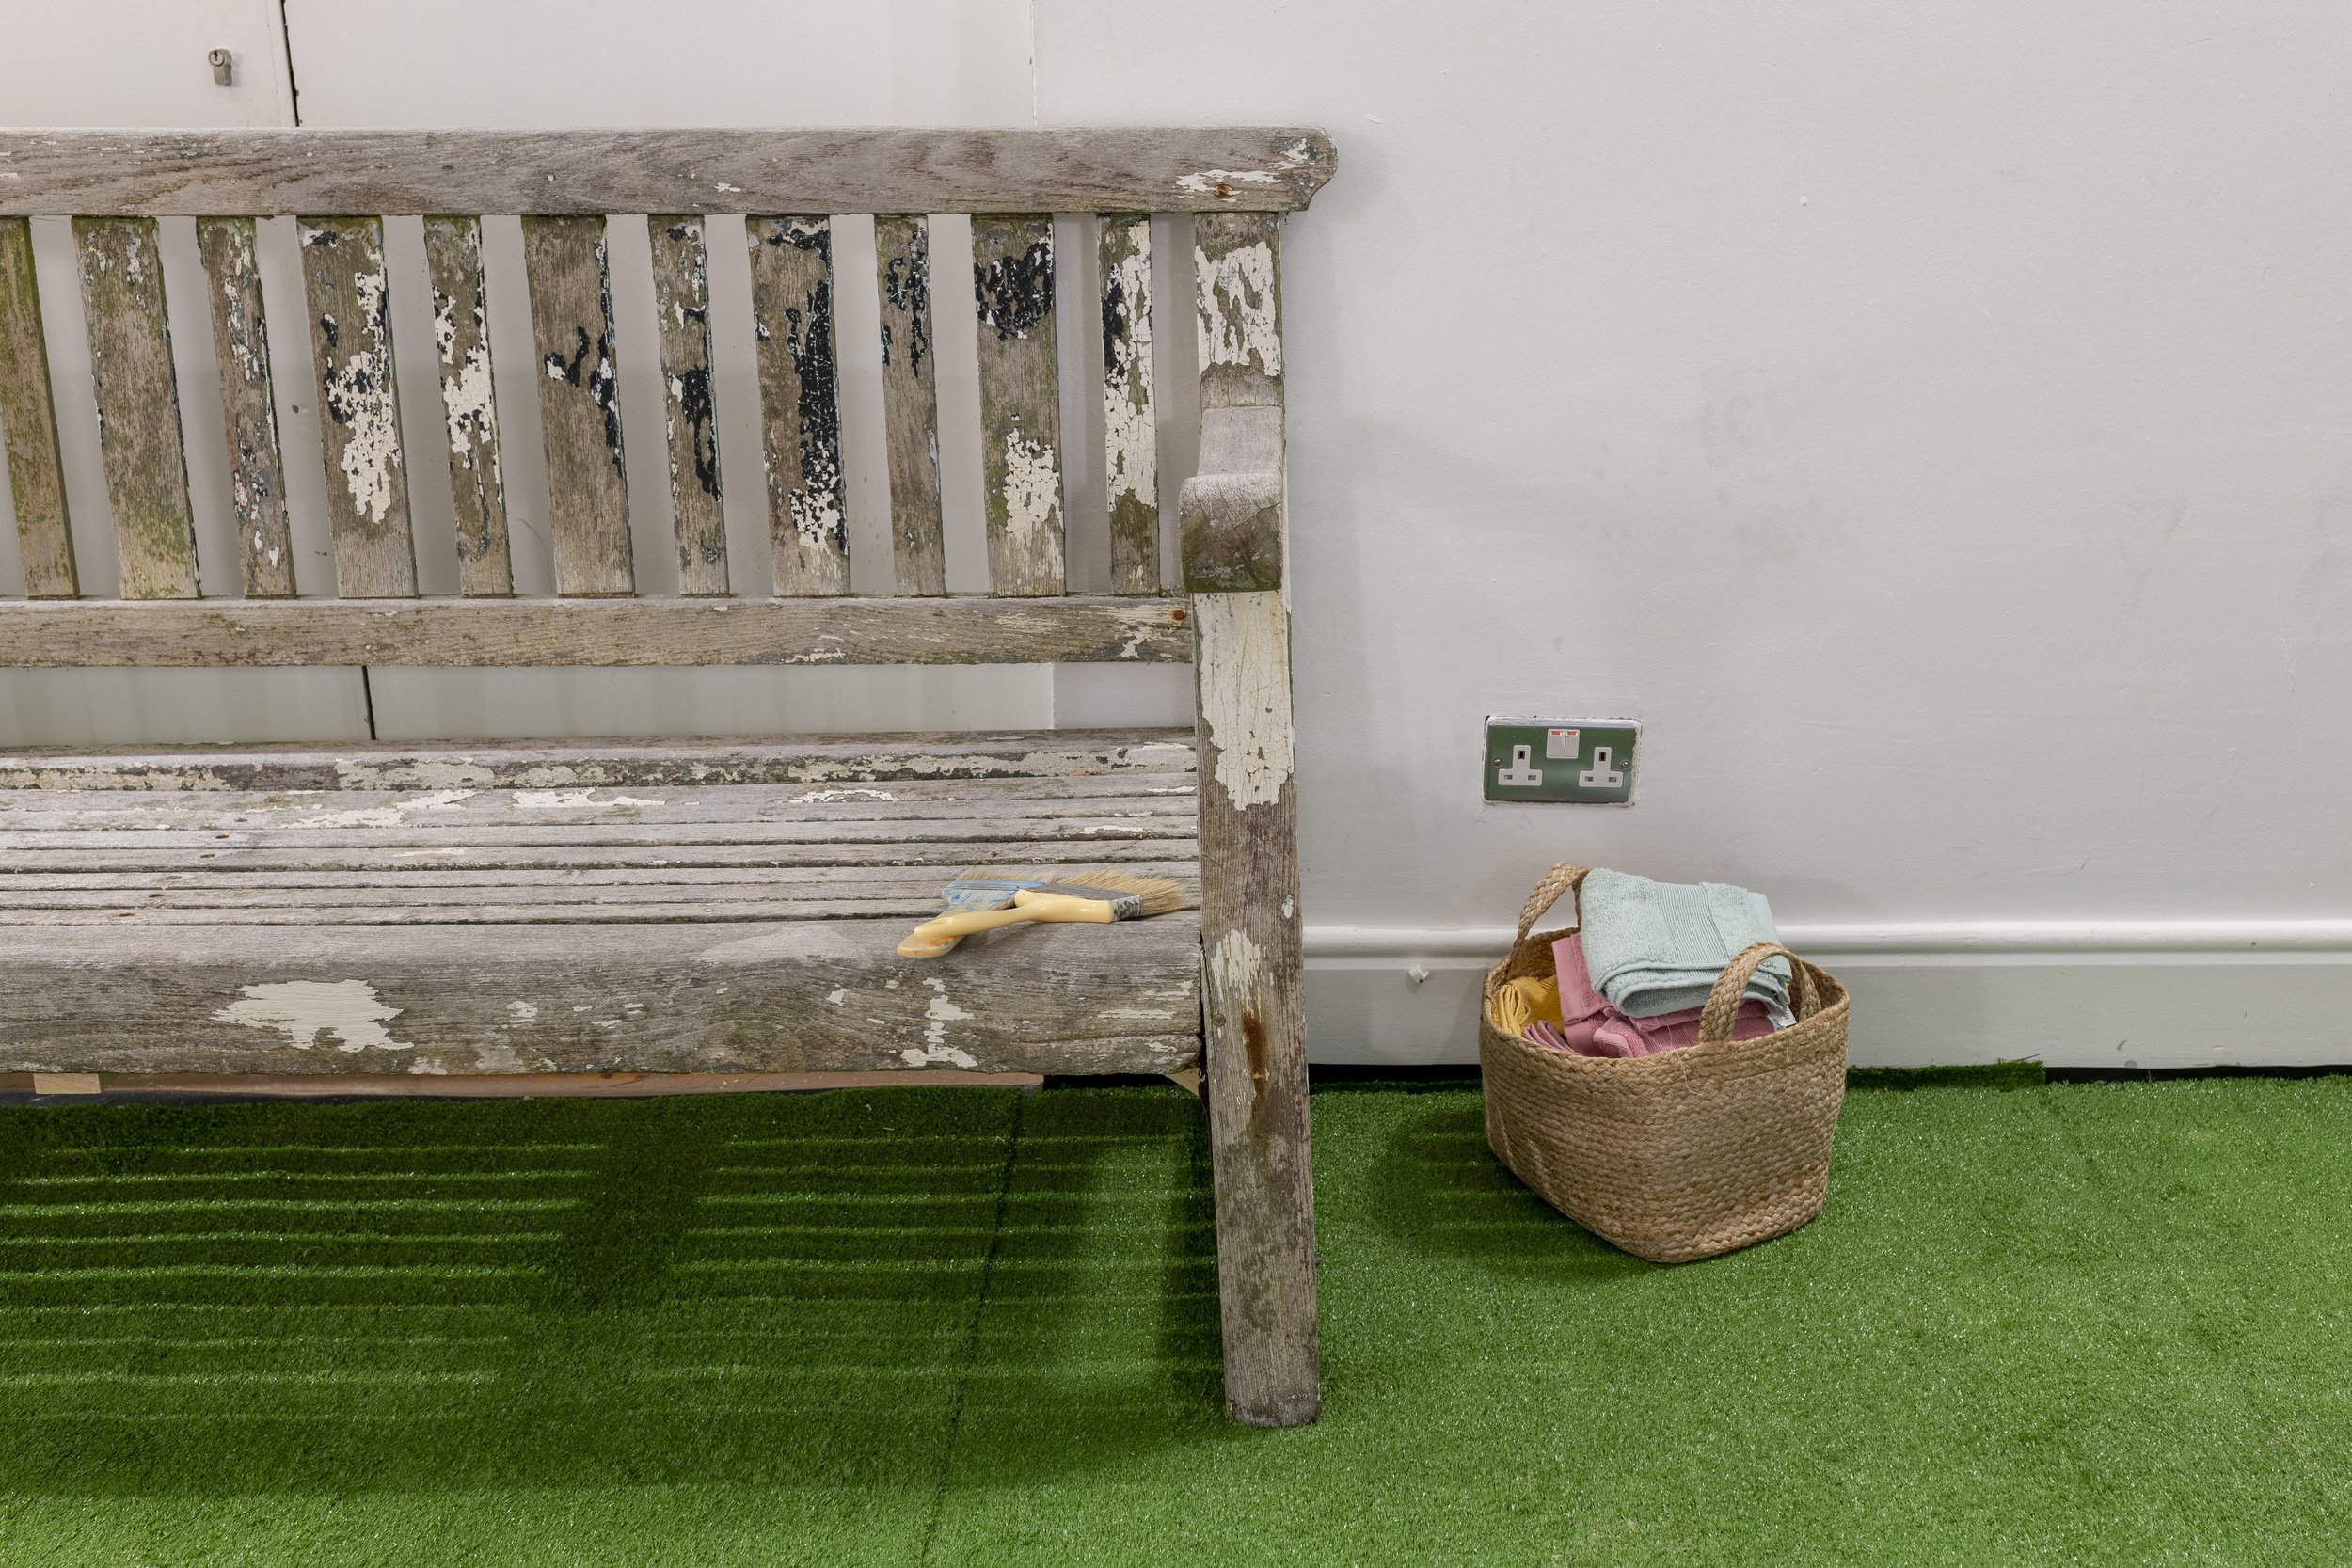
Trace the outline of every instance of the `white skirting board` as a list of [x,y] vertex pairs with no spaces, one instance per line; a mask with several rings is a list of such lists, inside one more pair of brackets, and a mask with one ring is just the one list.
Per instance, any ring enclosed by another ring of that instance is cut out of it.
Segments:
[[[2041,924],[1787,927],[1788,945],[1838,976],[1854,997],[1849,1056],[1856,1066],[1915,1066],[2035,1059],[2052,1067],[2137,1069],[2352,1065],[2352,920],[2277,922]],[[1480,982],[1486,968],[1509,948],[1510,930],[1470,927],[1429,929],[1309,926],[1306,937],[1311,1058],[1314,1063],[1413,1066],[1474,1063]]]

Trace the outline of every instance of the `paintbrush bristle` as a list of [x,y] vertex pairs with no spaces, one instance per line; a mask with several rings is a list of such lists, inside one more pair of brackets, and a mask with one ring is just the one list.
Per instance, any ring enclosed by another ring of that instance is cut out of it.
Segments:
[[1057,875],[1057,883],[1100,888],[1108,892],[1139,898],[1143,916],[1165,914],[1185,908],[1189,902],[1184,886],[1168,879],[1141,876],[1108,868]]

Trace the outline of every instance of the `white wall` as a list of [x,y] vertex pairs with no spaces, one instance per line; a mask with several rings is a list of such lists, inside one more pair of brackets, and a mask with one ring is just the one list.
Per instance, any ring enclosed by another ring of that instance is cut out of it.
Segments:
[[[1286,234],[1301,791],[1317,1055],[1428,1059],[1470,1051],[1473,975],[1539,868],[1557,857],[1767,889],[1789,931],[1855,983],[1861,1059],[2352,1060],[2352,213],[2340,170],[2352,108],[2339,83],[2352,13],[2310,0],[2050,7],[2006,1],[1404,6],[1396,0],[898,0],[880,6],[289,3],[294,74],[306,123],[1312,121],[1338,139],[1340,176]],[[1639,800],[1629,810],[1482,805],[1478,724],[1487,712],[1633,715],[1645,724]],[[192,118],[178,67],[124,64],[163,30],[122,24],[84,62],[56,40],[0,62],[9,118],[99,123]],[[411,672],[407,713],[447,734],[680,711],[659,676],[512,676],[458,695]],[[1086,690],[1037,675],[888,699],[986,723],[1181,707],[1181,690]],[[792,727],[874,704],[869,694],[698,686],[711,721]],[[112,0],[74,14],[175,15],[158,0]],[[15,673],[0,689],[0,738],[28,701]]]
[[[2352,1060],[2352,216],[2337,150],[2352,144],[2352,11],[2326,3],[2041,6],[2026,0],[1729,5],[1037,0],[1038,107],[1042,121],[1312,121],[1338,139],[1340,174],[1289,233],[1285,257],[1301,786],[1319,1047],[1416,1054],[1470,1045],[1469,954],[1491,954],[1534,873],[1556,858],[1768,889],[1784,922],[1853,972],[1859,1051],[1892,1059],[2027,1054],[2142,1064],[2255,1053]],[[1632,809],[1482,805],[1476,759],[1485,714],[1635,715],[1646,727]],[[2287,945],[2286,969],[2219,961]]]

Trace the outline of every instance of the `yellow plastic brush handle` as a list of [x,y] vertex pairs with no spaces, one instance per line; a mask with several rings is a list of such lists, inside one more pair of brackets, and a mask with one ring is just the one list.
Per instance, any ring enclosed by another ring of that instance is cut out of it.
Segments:
[[900,957],[920,958],[941,956],[964,937],[1015,924],[1036,921],[1056,922],[1112,923],[1116,914],[1110,901],[1023,891],[1012,907],[990,911],[969,911],[939,917],[917,926],[897,947]]

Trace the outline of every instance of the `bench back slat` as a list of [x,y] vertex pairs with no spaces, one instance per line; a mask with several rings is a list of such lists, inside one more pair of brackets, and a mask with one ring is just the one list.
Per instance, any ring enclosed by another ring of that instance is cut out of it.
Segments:
[[946,594],[944,516],[939,467],[938,407],[932,322],[930,227],[925,214],[876,215],[877,279],[895,590],[901,594],[938,595]]
[[1141,594],[1157,592],[1161,582],[1156,419],[1152,395],[1155,368],[1151,293],[1151,230],[1149,214],[1104,214],[1101,220],[1098,246],[1103,344],[1106,482],[1113,592]]
[[784,596],[846,595],[850,589],[850,561],[841,449],[831,222],[826,216],[752,216],[747,224],[774,593]]
[[114,519],[121,594],[127,598],[191,598],[199,595],[194,535],[176,381],[173,370],[156,220],[145,217],[74,219],[103,466]]
[[73,597],[80,592],[68,515],[45,339],[29,224],[24,217],[0,217],[0,435],[5,436],[12,501],[28,597]]
[[713,389],[707,259],[704,220],[696,214],[661,214],[648,220],[680,594],[691,596],[724,596],[730,586]]
[[314,368],[318,372],[320,425],[338,592],[344,598],[407,597],[417,594],[417,579],[400,420],[382,219],[367,215],[299,217],[297,230]]
[[227,444],[231,503],[237,525],[240,580],[246,597],[276,597],[294,594],[294,559],[259,267],[255,220],[249,217],[204,218],[197,224],[198,245],[208,285],[209,310]]
[[474,215],[426,215],[423,226],[440,386],[447,430],[460,592],[469,596],[505,596],[514,591],[501,458],[496,416],[480,223]]
[[549,493],[554,584],[557,595],[572,597],[626,596],[634,592],[627,482],[604,217],[527,215],[523,221],[524,254],[538,369],[531,380],[537,388]]
[[973,219],[974,274],[977,317],[985,512],[992,592],[1008,596],[1052,595],[1064,592],[1061,433],[1059,420],[1053,221],[1050,214],[977,214]]

